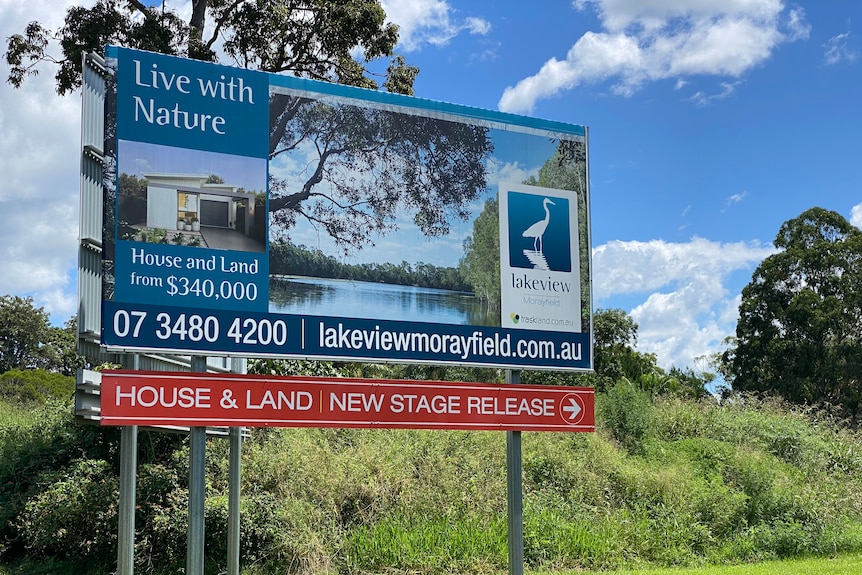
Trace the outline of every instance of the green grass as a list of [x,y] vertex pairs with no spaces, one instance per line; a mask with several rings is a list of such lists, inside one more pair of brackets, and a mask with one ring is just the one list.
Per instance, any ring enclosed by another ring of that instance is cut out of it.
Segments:
[[669,568],[657,569],[651,568],[608,571],[546,571],[542,570],[530,571],[528,575],[853,575],[862,574],[862,555],[857,554],[839,556],[832,558],[814,558],[793,560],[771,561],[750,564],[722,566],[711,566],[684,568]]
[[[651,568],[608,571],[572,571],[526,570],[527,575],[777,575],[853,575],[862,574],[862,554],[852,554],[828,558],[813,558],[794,560],[772,561],[740,565],[692,567],[688,568],[667,568],[659,569]],[[0,575],[81,575],[80,567],[64,565],[60,563],[47,562],[40,565],[30,563],[13,566],[0,566]],[[242,570],[243,575],[253,575],[257,570]],[[506,573],[498,571],[499,575]]]

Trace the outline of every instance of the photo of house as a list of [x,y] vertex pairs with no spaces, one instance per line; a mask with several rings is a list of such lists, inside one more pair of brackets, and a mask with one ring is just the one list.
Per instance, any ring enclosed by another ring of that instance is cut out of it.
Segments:
[[[265,196],[266,182],[266,163],[240,157],[226,156],[223,163],[204,165],[195,161],[195,152],[183,150],[180,158],[167,147],[121,142],[121,146],[136,147],[133,159],[121,156],[121,167],[118,179],[118,203],[119,237],[127,240],[265,253],[267,221]],[[195,172],[186,173],[176,168],[198,168]]]

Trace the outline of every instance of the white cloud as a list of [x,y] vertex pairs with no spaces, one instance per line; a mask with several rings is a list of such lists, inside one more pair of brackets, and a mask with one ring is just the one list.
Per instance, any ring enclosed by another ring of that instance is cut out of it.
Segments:
[[748,196],[748,191],[743,191],[743,192],[730,195],[726,200],[726,204],[728,206],[740,203]]
[[458,18],[446,0],[381,0],[381,4],[386,12],[388,20],[397,24],[400,29],[398,48],[406,52],[417,50],[424,44],[441,46],[447,44],[452,38],[465,31],[471,34],[486,35],[492,26],[486,20],[476,17]]
[[834,36],[827,41],[823,46],[826,50],[824,57],[824,62],[828,65],[834,65],[844,61],[849,62],[853,62],[857,59],[858,55],[853,49],[848,46],[848,40],[850,36],[849,32]]
[[[18,91],[5,82],[9,67],[1,67],[4,77],[0,79],[0,207],[3,211],[4,225],[0,230],[0,253],[3,259],[3,272],[0,276],[0,294],[32,296],[36,305],[45,307],[54,323],[61,324],[76,312],[76,287],[74,278],[77,264],[77,223],[80,155],[80,94],[57,97],[54,87],[54,67],[43,66],[39,75],[28,77]],[[35,20],[52,29],[61,25],[66,9],[73,2],[26,3],[15,0],[0,0],[0,39],[22,32],[28,23]],[[53,44],[48,47],[50,55],[59,56],[59,49]]]
[[790,10],[788,19],[786,23],[786,36],[789,41],[803,40],[807,40],[810,35],[811,26],[805,22],[805,12],[802,8],[796,7]]
[[483,19],[476,17],[469,17],[464,20],[463,28],[467,30],[472,34],[485,35],[489,33],[491,29],[491,26],[489,22]]
[[496,161],[489,161],[486,165],[487,172],[486,179],[489,187],[497,186],[502,182],[523,182],[531,176],[537,176],[539,171],[539,167],[529,168],[517,162],[509,162],[502,164]]
[[[779,44],[808,37],[808,30],[802,9],[785,10],[781,0],[574,0],[580,10],[594,4],[606,31],[588,32],[578,39],[562,61],[552,57],[536,73],[505,89],[498,105],[501,110],[511,112],[530,112],[536,101],[582,84],[613,79],[612,92],[626,96],[633,94],[644,82],[676,78],[675,89],[684,87],[684,76],[701,75],[737,78],[768,59]],[[725,91],[735,89],[736,83],[725,83]]]
[[736,82],[721,82],[722,91],[716,94],[707,95],[703,90],[697,92],[688,99],[700,106],[704,106],[708,105],[714,101],[725,99],[734,93],[737,86],[738,86],[742,83],[738,81]]
[[732,334],[736,323],[739,295],[732,292],[728,285],[729,277],[736,271],[753,269],[763,258],[775,252],[773,247],[755,242],[719,243],[696,237],[686,243],[673,243],[657,240],[647,242],[633,241],[612,241],[593,250],[594,287],[598,306],[611,297],[625,295],[643,295],[646,299],[629,312],[639,325],[638,349],[645,352],[656,353],[662,366],[691,366],[695,358],[720,351],[723,338]]
[[605,27],[611,31],[621,31],[634,26],[639,26],[647,30],[659,29],[665,25],[668,20],[679,18],[710,18],[717,14],[742,15],[760,19],[767,19],[783,8],[781,0],[575,0],[575,6],[583,11],[590,3],[595,5]]
[[850,223],[858,228],[862,229],[862,203],[852,206],[850,218]]

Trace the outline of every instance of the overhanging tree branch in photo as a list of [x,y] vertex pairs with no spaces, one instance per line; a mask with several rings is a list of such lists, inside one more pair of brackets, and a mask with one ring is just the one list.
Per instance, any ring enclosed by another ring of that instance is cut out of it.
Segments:
[[271,176],[269,208],[274,226],[288,233],[301,217],[323,229],[345,253],[371,245],[373,235],[396,229],[396,218],[403,210],[412,215],[413,222],[425,236],[438,237],[448,234],[452,220],[467,220],[470,215],[470,205],[487,189],[486,163],[494,148],[486,127],[336,102],[331,103],[275,93],[270,98],[270,160],[288,156],[303,166],[293,178]]

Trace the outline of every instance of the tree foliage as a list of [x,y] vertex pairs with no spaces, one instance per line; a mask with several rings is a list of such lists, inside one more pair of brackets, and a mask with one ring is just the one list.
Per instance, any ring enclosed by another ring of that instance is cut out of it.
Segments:
[[62,328],[50,326],[48,313],[41,307],[36,308],[31,297],[23,298],[19,296],[6,295],[0,297],[0,374],[11,370],[42,369],[57,372],[66,376],[74,375],[78,367],[82,366],[83,360],[77,353],[76,334],[77,330],[75,318],[70,319]]
[[862,233],[836,212],[815,207],[784,223],[779,230],[774,243],[781,251],[766,258],[755,270],[751,282],[743,289],[734,347],[723,354],[724,368],[735,390],[777,393],[789,401],[800,404],[829,404],[840,407],[845,415],[859,419],[862,390],[862,265]]
[[42,403],[52,399],[66,401],[73,395],[75,387],[75,379],[69,374],[65,374],[38,369],[14,369],[0,374],[0,399],[16,405],[22,405]]
[[708,396],[707,386],[715,379],[714,373],[698,372],[691,368],[672,367],[666,370],[658,365],[656,354],[636,351],[638,324],[628,313],[618,308],[596,310],[593,316],[594,360],[594,373],[577,377],[580,384],[593,385],[598,391],[609,391],[617,386],[630,387],[651,396],[672,396],[692,398],[702,398]]
[[15,369],[41,368],[45,363],[42,348],[51,337],[51,329],[47,312],[41,307],[35,307],[32,298],[6,295],[0,298],[0,373]]
[[[72,6],[67,11],[64,25],[53,31],[34,21],[21,33],[8,37],[5,58],[10,68],[8,82],[19,88],[27,77],[38,73],[40,64],[47,62],[57,65],[56,86],[58,94],[67,94],[81,85],[82,54],[101,53],[107,43],[206,61],[217,61],[214,44],[221,38],[226,55],[242,66],[274,73],[289,72],[297,76],[376,89],[379,84],[366,65],[383,57],[390,61],[381,86],[390,91],[412,95],[413,81],[418,71],[393,52],[398,39],[398,27],[385,21],[386,16],[379,0],[191,0],[192,14],[188,23],[163,5],[149,6],[138,0],[98,0],[92,7]],[[58,40],[63,55],[49,54],[50,40]]]
[[78,354],[77,347],[77,317],[73,316],[66,322],[62,328],[56,327],[51,327],[46,342],[40,349],[42,358],[42,368],[56,372],[65,376],[75,376],[78,369],[84,366],[87,360]]
[[[391,262],[354,264],[342,262],[318,249],[310,249],[305,246],[297,246],[287,242],[275,241],[270,244],[270,275],[283,276],[295,275],[334,279],[347,279],[355,281],[371,282],[459,291],[468,291],[469,287],[455,268],[435,266],[431,264],[420,262],[414,264],[404,261],[397,265]],[[274,280],[270,287],[274,291],[278,291],[278,280]]]
[[143,177],[139,179],[136,175],[131,175],[124,173],[120,173],[118,180],[118,192],[122,197],[137,198],[146,200],[147,196],[147,190],[148,180]]
[[655,355],[636,351],[638,325],[630,315],[620,308],[606,309],[599,308],[593,315],[594,328],[593,333],[595,349],[594,362],[597,388],[603,389],[624,378],[635,382],[645,374],[654,372],[657,368]]
[[471,286],[475,294],[489,303],[492,307],[499,308],[501,296],[499,255],[500,251],[499,224],[499,206],[496,198],[491,198],[485,202],[483,210],[474,222],[472,234],[464,242],[464,254],[459,264],[460,273]]

